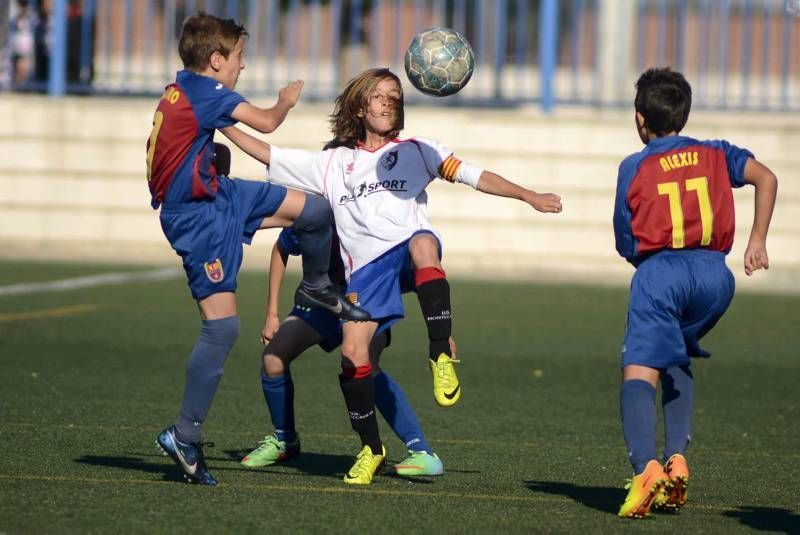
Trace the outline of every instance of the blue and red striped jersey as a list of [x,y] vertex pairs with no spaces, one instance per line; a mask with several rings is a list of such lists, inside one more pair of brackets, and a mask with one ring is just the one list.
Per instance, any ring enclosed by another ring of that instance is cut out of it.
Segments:
[[212,78],[183,69],[177,73],[175,82],[167,86],[158,104],[153,121],[153,128],[147,143],[147,160],[148,182],[152,198],[151,205],[156,209],[161,203],[176,204],[214,198],[216,194],[218,181],[214,158],[213,136],[216,129],[236,124],[231,115],[238,104],[245,101],[243,97]]
[[734,205],[732,188],[744,186],[744,169],[747,159],[754,156],[750,151],[736,147],[725,141],[702,141],[682,136],[667,136],[652,140],[643,150],[626,158],[619,167],[615,206],[613,219],[617,252],[635,266],[649,255],[664,249],[688,249],[703,248],[728,253],[732,247],[735,227]]

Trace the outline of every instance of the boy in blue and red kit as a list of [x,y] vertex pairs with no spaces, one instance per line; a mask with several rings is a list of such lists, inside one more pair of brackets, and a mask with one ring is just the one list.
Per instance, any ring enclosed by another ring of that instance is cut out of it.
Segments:
[[230,179],[217,173],[213,137],[216,129],[230,126],[240,121],[261,132],[272,132],[281,124],[298,99],[303,85],[299,80],[280,90],[277,105],[265,110],[252,105],[233,90],[245,65],[243,59],[246,30],[234,21],[203,14],[185,20],[178,49],[185,68],[166,89],[159,102],[147,146],[147,176],[154,209],[161,207],[160,220],[164,234],[183,262],[192,296],[197,302],[203,326],[189,360],[181,409],[177,422],[157,435],[157,444],[180,467],[189,481],[206,485],[217,484],[204,462],[201,431],[223,371],[223,365],[240,331],[235,298],[236,278],[242,259],[242,243],[249,243],[257,229],[294,226],[303,255],[303,280],[295,295],[299,305],[326,309],[349,321],[369,320],[369,315],[349,302],[331,282],[327,274],[332,231],[330,206],[322,198],[270,183]]
[[[734,277],[724,262],[735,237],[733,189],[749,184],[755,186],[755,218],[744,257],[744,270],[748,276],[758,269],[769,267],[766,239],[776,197],[777,183],[775,175],[749,152],[723,141],[701,141],[679,135],[687,121],[691,105],[691,87],[681,74],[666,68],[647,70],[636,83],[635,118],[639,137],[647,147],[625,159],[619,169],[614,218],[617,251],[637,268],[631,283],[627,323],[622,351],[622,381],[620,401],[623,431],[634,473],[628,494],[619,512],[619,517],[640,518],[648,515],[652,506],[675,511],[686,503],[689,470],[685,455],[691,435],[694,387],[689,358],[711,356],[699,347],[699,340],[714,327],[731,302],[734,292]],[[656,383],[661,382],[665,437],[664,466],[656,456]]]

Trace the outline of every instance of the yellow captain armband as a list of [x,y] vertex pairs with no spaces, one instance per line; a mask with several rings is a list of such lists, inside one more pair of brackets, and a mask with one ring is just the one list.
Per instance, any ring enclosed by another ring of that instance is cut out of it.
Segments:
[[450,182],[455,182],[457,172],[462,163],[463,162],[451,154],[442,162],[438,169],[438,173],[441,178]]

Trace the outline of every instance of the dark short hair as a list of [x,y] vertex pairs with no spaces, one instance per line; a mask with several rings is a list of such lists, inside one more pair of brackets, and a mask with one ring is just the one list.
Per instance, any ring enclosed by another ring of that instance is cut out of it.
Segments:
[[222,19],[202,12],[197,15],[188,17],[183,24],[178,49],[185,68],[190,70],[197,71],[204,70],[209,63],[212,54],[217,51],[227,58],[240,38],[248,34],[244,27],[231,19]]
[[668,68],[651,68],[644,72],[636,82],[635,110],[644,117],[646,127],[657,136],[663,136],[672,132],[680,132],[687,122],[691,106],[692,94],[691,86],[680,72],[674,71]]

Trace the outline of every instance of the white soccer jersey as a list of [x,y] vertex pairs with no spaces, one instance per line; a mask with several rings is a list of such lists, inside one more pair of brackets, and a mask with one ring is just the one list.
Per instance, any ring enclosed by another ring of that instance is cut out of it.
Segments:
[[395,246],[410,238],[416,231],[427,230],[435,233],[427,214],[427,196],[425,189],[434,178],[440,177],[452,182],[457,178],[474,186],[478,181],[473,172],[465,180],[457,172],[462,163],[437,141],[421,138],[413,138],[406,140],[395,139],[373,151],[363,148],[353,149],[342,147],[315,152],[271,146],[269,172],[270,180],[290,186],[298,187],[321,194],[329,201],[332,208],[341,245],[341,252],[347,278],[354,272]]

